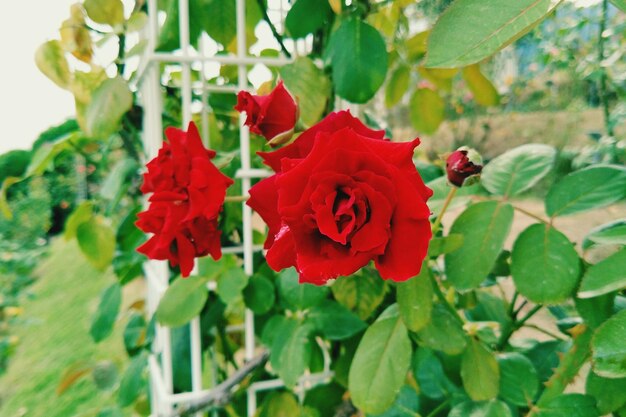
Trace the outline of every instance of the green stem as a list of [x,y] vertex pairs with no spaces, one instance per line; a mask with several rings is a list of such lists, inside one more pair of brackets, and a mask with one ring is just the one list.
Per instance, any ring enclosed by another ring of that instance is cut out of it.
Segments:
[[565,340],[560,336],[552,332],[542,328],[537,325],[529,323],[523,325],[523,327],[525,327],[533,329],[553,338],[559,340]]
[[119,35],[119,45],[117,63],[116,62],[117,67],[117,71],[118,75],[123,76],[124,71],[125,67],[125,51],[126,37],[123,33]]
[[436,234],[441,224],[442,218],[444,214],[448,208],[456,193],[459,188],[452,186],[444,202],[441,210],[434,223],[432,227],[432,232],[434,236]]
[[434,417],[437,415],[446,408],[449,404],[451,400],[452,399],[447,399],[447,400],[440,404],[427,415],[426,417]]
[[516,289],[515,291],[509,305],[508,314],[510,316],[513,318],[513,313],[515,309],[515,305],[517,300],[519,296],[519,294]]
[[515,322],[518,327],[517,328],[521,327],[540,310],[543,306],[544,305],[539,304],[534,307],[523,317]]
[[614,130],[610,122],[610,118],[609,101],[607,83],[607,76],[605,68],[602,67],[602,63],[605,58],[604,53],[605,39],[603,35],[605,31],[608,18],[608,0],[603,0],[602,2],[601,17],[598,36],[598,64],[600,67],[600,89],[599,93],[603,111],[604,124],[607,135],[614,136]]
[[513,320],[514,320],[510,327],[503,333],[498,344],[498,350],[502,351],[506,346],[514,332],[518,330],[544,306],[542,305],[536,305],[524,316],[520,320],[514,319],[521,308],[514,313]]
[[287,58],[291,58],[291,54],[284,45],[282,36],[278,32],[276,28],[268,16],[266,7],[263,0],[257,0],[258,6],[262,13],[263,18],[270,28],[274,37],[280,45],[281,49]]
[[443,306],[450,312],[461,325],[465,325],[465,322],[456,309],[450,304],[441,290],[439,283],[431,272],[430,276],[432,283],[433,290]]
[[525,215],[534,219],[547,225],[551,224],[548,220],[544,219],[541,217],[518,206],[514,205],[512,205],[514,209]]

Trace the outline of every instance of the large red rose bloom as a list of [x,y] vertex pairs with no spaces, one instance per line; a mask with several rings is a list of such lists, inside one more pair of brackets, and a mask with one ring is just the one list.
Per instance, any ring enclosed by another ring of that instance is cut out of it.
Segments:
[[227,189],[233,182],[216,168],[211,161],[216,153],[203,147],[196,125],[192,121],[189,125],[187,132],[171,127],[166,129],[165,134],[169,141],[164,143],[157,156],[147,164],[147,169],[141,189],[142,193],[152,193],[149,199],[150,204],[147,210],[138,214],[137,227],[145,232],[155,234],[137,250],[152,259],[168,260],[172,266],[180,266],[181,273],[184,277],[189,275],[193,267],[194,258],[209,254],[216,260],[221,257],[220,233],[217,223],[218,216],[221,211]]
[[332,279],[354,273],[373,260],[383,279],[402,281],[418,274],[431,237],[428,208],[425,201],[433,194],[423,183],[412,161],[413,152],[420,140],[398,144],[383,139],[383,132],[371,131],[346,112],[330,114],[326,119],[302,134],[295,142],[278,151],[262,155],[267,163],[278,172],[274,175],[261,181],[250,190],[251,197],[248,204],[263,217],[270,229],[266,243],[268,263],[275,271],[295,265],[301,281],[321,285]]

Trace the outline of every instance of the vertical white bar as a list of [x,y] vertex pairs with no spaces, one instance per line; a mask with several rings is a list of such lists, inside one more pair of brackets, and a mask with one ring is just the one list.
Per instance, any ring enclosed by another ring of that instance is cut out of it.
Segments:
[[[201,63],[200,77],[202,89],[201,92],[201,99],[202,103],[201,112],[201,131],[203,142],[209,149],[211,145],[210,142],[210,135],[208,115],[208,98],[206,74],[205,73],[206,67],[206,63],[203,59]],[[201,55],[206,57],[206,53],[205,40],[204,35],[202,35],[199,41],[199,46]]]

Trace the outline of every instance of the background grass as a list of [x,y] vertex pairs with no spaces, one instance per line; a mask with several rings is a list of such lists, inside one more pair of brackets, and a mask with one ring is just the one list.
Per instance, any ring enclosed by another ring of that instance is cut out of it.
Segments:
[[24,302],[23,322],[13,328],[20,341],[16,354],[11,358],[7,373],[0,377],[0,417],[58,417],[95,416],[103,405],[114,403],[113,395],[98,391],[89,374],[81,379],[60,395],[56,394],[57,387],[66,369],[76,363],[112,360],[117,366],[119,371],[123,370],[126,360],[121,333],[122,326],[117,325],[113,334],[97,345],[90,339],[89,330],[92,313],[96,309],[100,292],[115,280],[111,272],[98,272],[87,262],[74,241],[68,243],[60,239],[51,244],[49,256],[42,261],[37,273],[38,281],[29,289],[33,296]]

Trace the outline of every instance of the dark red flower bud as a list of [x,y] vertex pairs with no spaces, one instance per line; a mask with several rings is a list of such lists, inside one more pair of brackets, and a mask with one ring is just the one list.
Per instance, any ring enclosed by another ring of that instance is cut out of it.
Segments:
[[482,170],[481,159],[477,152],[466,148],[460,148],[449,155],[446,161],[446,169],[447,177],[450,183],[458,187],[462,186],[467,178],[480,174]]
[[294,99],[286,89],[281,80],[270,94],[262,96],[257,95],[253,95],[246,91],[240,91],[238,94],[238,100],[235,110],[246,113],[246,118],[245,125],[249,126],[251,132],[263,136],[273,146],[284,143],[290,139],[294,132],[294,128],[298,117],[298,106]]

